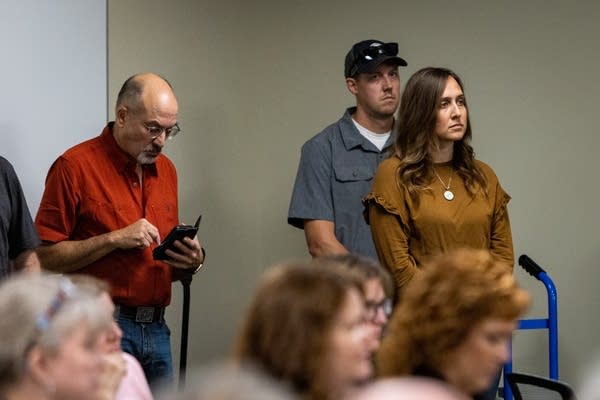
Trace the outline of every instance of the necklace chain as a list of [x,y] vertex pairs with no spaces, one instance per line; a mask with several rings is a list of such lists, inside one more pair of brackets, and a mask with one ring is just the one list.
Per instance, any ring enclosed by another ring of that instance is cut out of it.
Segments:
[[450,177],[447,185],[445,185],[443,181],[437,172],[434,167],[434,173],[442,185],[442,186],[445,190],[443,194],[443,197],[448,201],[452,201],[454,198],[454,194],[450,189],[450,187],[452,180],[453,175],[453,171],[451,171]]
[[445,184],[435,169],[435,168],[433,169],[434,173],[444,188],[445,190],[449,190],[450,188],[451,183],[452,179],[452,174],[450,175],[449,180],[447,185]]

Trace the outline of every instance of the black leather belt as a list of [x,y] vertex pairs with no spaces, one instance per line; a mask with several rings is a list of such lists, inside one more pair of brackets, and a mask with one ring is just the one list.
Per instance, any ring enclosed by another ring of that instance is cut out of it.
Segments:
[[122,317],[133,320],[140,323],[148,323],[159,322],[164,319],[165,307],[160,307],[144,306],[134,307],[117,304],[115,307],[115,318]]

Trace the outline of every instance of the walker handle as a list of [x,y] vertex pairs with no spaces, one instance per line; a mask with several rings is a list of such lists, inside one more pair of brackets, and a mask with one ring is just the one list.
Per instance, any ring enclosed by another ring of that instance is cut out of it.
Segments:
[[545,272],[542,268],[529,257],[524,254],[519,257],[518,262],[529,274],[537,279],[539,279],[540,274]]

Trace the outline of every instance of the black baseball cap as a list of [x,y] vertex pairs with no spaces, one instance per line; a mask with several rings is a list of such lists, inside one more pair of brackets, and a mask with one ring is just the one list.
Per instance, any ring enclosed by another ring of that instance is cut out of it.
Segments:
[[376,40],[364,40],[353,45],[349,52],[346,54],[344,72],[346,77],[352,77],[362,73],[371,72],[384,62],[392,62],[399,66],[407,66],[407,62],[398,55],[398,44],[394,42],[386,43]]

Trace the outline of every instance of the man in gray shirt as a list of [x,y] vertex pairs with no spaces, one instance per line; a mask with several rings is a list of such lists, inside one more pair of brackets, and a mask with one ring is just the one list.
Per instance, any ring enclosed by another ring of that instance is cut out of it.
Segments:
[[346,56],[344,71],[348,90],[355,96],[356,106],[347,109],[341,119],[326,128],[303,145],[297,174],[288,215],[288,223],[304,230],[309,252],[314,257],[329,254],[352,252],[377,259],[369,227],[363,220],[361,198],[369,192],[372,179],[379,164],[387,155],[387,150],[394,142],[392,131],[394,120],[393,116],[399,104],[400,96],[400,85],[398,66],[407,66],[406,61],[398,56],[398,43],[386,43],[376,40],[365,40],[353,45]]
[[41,243],[34,225],[18,178],[10,162],[0,156],[0,266],[0,279],[4,279],[10,274],[17,271],[40,272],[40,263],[35,248]]

